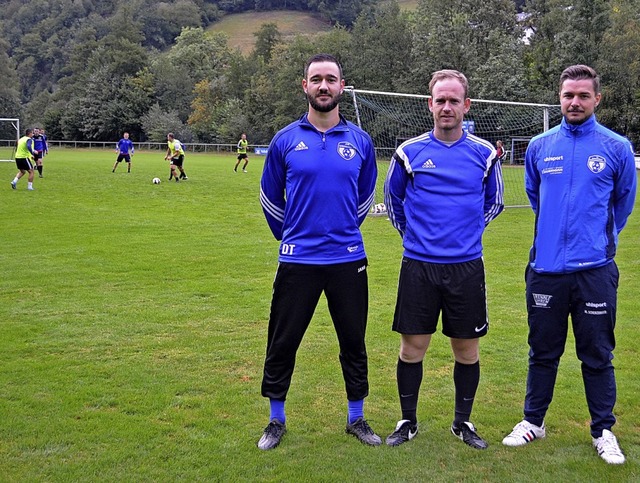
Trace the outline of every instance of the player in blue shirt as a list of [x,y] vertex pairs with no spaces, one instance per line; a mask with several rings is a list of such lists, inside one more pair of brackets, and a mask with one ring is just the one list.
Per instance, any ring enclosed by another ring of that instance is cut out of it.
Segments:
[[36,168],[39,174],[39,178],[43,178],[43,159],[46,154],[48,154],[48,148],[46,134],[45,136],[44,131],[38,128],[34,128],[33,140],[34,144],[34,151],[35,149],[34,159],[36,166]]
[[116,149],[116,153],[118,153],[118,156],[113,166],[112,172],[115,172],[117,167],[123,160],[127,162],[128,166],[127,172],[130,173],[131,169],[131,158],[134,153],[134,147],[133,142],[129,139],[129,135],[128,131],[123,133],[123,138],[117,142]]
[[364,418],[364,399],[368,394],[368,364],[365,344],[368,304],[367,260],[360,228],[373,202],[377,171],[374,147],[369,135],[340,115],[338,106],[345,84],[339,62],[330,54],[317,54],[306,63],[302,86],[308,100],[308,113],[278,132],[271,141],[262,174],[260,200],[268,223],[275,238],[280,241],[279,263],[274,281],[262,389],[262,395],[270,400],[270,421],[258,443],[259,449],[268,450],[277,446],[286,430],[285,402],[294,368],[297,351],[323,291],[326,297],[340,347],[340,358],[348,402],[347,433],[352,434],[363,443],[374,446],[381,444],[381,439],[373,431]]
[[596,122],[595,110],[601,99],[600,80],[595,70],[585,65],[573,65],[564,70],[560,77],[560,100],[563,117],[561,124],[531,139],[525,154],[525,186],[535,217],[534,240],[525,274],[529,333],[529,361],[523,420],[502,440],[506,446],[521,446],[546,436],[544,418],[552,400],[559,363],[565,347],[570,315],[591,422],[590,430],[593,444],[601,458],[609,464],[622,464],[625,458],[611,429],[616,421],[613,411],[616,400],[616,380],[612,361],[614,348],[619,271],[614,260],[619,236],[634,206],[637,182],[633,150],[628,140]]
[[434,130],[403,143],[393,156],[385,183],[385,200],[390,220],[402,235],[404,251],[400,273],[393,329],[401,334],[400,354],[397,364],[397,380],[402,417],[385,442],[392,447],[410,441],[418,433],[417,410],[418,396],[423,374],[423,360],[442,313],[443,334],[449,337],[454,356],[455,414],[451,432],[474,449],[485,449],[487,445],[469,420],[480,376],[479,353],[479,338],[487,334],[488,326],[484,266],[482,256],[482,237],[485,226],[503,210],[503,186],[501,168],[492,144],[463,130],[463,118],[470,108],[467,78],[456,70],[443,70],[435,73],[430,81],[428,105],[434,119]]

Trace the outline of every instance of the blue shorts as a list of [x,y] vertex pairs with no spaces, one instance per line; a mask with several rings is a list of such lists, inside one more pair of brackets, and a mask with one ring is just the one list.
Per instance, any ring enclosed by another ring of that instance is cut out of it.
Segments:
[[392,329],[402,334],[413,335],[435,333],[440,314],[442,314],[442,333],[450,338],[472,339],[487,335],[488,325],[484,264],[482,257],[468,262],[444,264],[431,263],[403,257],[398,287],[398,293]]

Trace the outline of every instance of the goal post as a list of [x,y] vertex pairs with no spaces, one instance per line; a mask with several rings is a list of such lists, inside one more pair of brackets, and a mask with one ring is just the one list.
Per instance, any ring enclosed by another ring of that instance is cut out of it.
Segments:
[[[495,144],[500,139],[509,152],[503,163],[503,174],[505,186],[505,206],[512,207],[529,206],[524,187],[524,171],[523,167],[524,153],[529,140],[536,135],[559,123],[562,117],[560,106],[556,105],[476,99],[472,99],[470,111],[465,117],[464,128],[474,134]],[[356,89],[352,86],[347,86],[344,91],[345,101],[341,105],[341,113],[372,136],[379,161],[389,160],[399,143],[433,129],[433,117],[428,108],[428,95],[420,95]]]
[[16,118],[0,118],[0,162],[12,162],[14,159],[15,150],[20,136],[20,121]]

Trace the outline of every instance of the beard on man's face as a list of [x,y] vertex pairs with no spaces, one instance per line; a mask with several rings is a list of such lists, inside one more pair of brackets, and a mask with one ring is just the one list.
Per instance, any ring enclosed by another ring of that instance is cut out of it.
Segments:
[[[308,93],[306,93],[307,100],[313,109],[319,112],[324,112],[322,113],[330,112],[338,106],[342,99],[342,93],[332,98],[330,102],[325,104],[320,104],[316,99]],[[317,95],[326,94],[326,92],[318,92]]]

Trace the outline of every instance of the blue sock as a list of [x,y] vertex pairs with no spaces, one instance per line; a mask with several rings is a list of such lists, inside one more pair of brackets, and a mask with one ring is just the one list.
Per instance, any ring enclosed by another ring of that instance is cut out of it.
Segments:
[[358,419],[364,417],[364,412],[363,408],[364,404],[364,399],[354,401],[348,401],[348,424],[352,424]]
[[280,400],[270,399],[270,421],[275,419],[279,421],[284,424],[286,422],[285,411],[285,400]]

